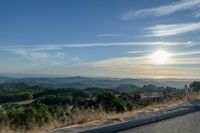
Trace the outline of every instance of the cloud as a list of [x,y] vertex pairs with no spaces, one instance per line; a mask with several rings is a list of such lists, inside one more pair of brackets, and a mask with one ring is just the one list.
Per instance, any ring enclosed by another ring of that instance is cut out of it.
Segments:
[[120,42],[114,43],[116,42],[110,43],[88,43],[70,44],[43,44],[37,45],[39,44],[31,45],[2,45],[0,46],[0,50],[8,51],[14,49],[26,49],[26,51],[34,52],[37,51],[46,51],[55,50],[59,50],[67,48],[86,48],[99,47],[103,47],[120,46],[168,46],[185,45],[191,45],[191,42],[172,42],[158,41],[152,42],[148,41],[150,42]]
[[79,57],[75,57],[70,60],[76,62],[81,60],[80,59]]
[[[167,46],[186,45],[186,46],[191,44],[191,42],[120,42],[118,43],[90,43],[70,44],[50,44],[30,45],[1,45],[0,48],[1,51],[7,51],[24,58],[33,61],[30,63],[38,65],[41,64],[57,65],[61,65],[66,64],[66,60],[70,62],[71,61],[80,61],[80,59],[79,57],[75,57],[71,59],[66,59],[65,57],[65,53],[58,51],[60,50],[68,48],[89,48],[98,47],[125,46]],[[136,51],[134,52],[141,53],[145,51],[143,51]],[[133,51],[131,52],[128,53],[133,53]]]
[[[84,63],[78,64],[81,66],[91,67],[100,68],[126,68],[128,69],[138,67],[138,68],[147,66],[151,66],[151,67],[156,65],[154,60],[151,55],[154,53],[149,53],[151,51],[144,51],[148,53],[147,54],[139,55],[141,56],[127,57],[120,57],[107,59],[96,61]],[[199,58],[195,58],[195,56],[200,55],[200,50],[195,50],[197,51],[182,52],[170,53],[170,60],[163,66],[172,65],[195,65],[200,64],[200,60]],[[135,51],[136,53],[138,52],[136,51]]]
[[[137,11],[130,11],[122,15],[121,18],[123,20],[128,20],[132,19],[136,17],[155,16],[159,17],[160,16],[170,15],[170,14],[181,11],[188,10],[195,10],[200,8],[200,0],[181,0],[178,2],[174,2],[170,4],[158,7],[146,9],[142,9]],[[198,14],[198,12],[194,13],[197,14]]]
[[122,34],[100,34],[96,35],[96,37],[120,37],[125,35]]
[[183,56],[196,55],[200,55],[200,50],[197,50],[195,51],[184,52],[176,53],[172,54],[172,56]]
[[129,54],[136,54],[145,53],[149,53],[151,51],[144,51],[140,50],[142,51],[128,51],[124,53]]
[[171,76],[172,77],[177,77],[181,78],[185,77],[190,78],[198,77],[200,76],[196,73],[200,73],[198,68],[192,65],[200,65],[200,61],[199,58],[194,59],[192,58],[185,58],[177,59],[174,57],[172,61],[171,60],[168,64],[162,65],[155,65],[155,64],[147,54],[146,56],[142,55],[144,56],[132,57],[123,57],[113,58],[96,61],[78,64],[76,67],[86,68],[97,70],[101,70],[99,71],[101,72],[97,71],[91,74],[98,75],[104,75],[112,76],[117,77],[115,76],[126,77],[143,77],[147,78],[147,77],[151,78],[160,77],[164,77],[166,78]]
[[40,52],[42,51],[38,52],[28,51],[25,49],[13,49],[9,50],[9,51],[16,55],[18,55],[30,60],[35,62],[38,63],[42,62],[43,64],[43,62],[46,63],[50,63],[50,65],[60,65],[62,64],[61,59],[61,57],[64,55],[60,52],[56,53],[55,56],[53,56],[46,52]]
[[144,56],[141,56],[137,57],[120,57],[107,59],[96,61],[83,63],[81,64],[77,64],[80,66],[95,67],[100,68],[98,67],[103,68],[108,68],[123,67],[133,66],[135,64],[139,64],[144,63],[144,59],[146,59],[146,57]]
[[17,55],[19,55],[23,56],[28,59],[35,60],[39,60],[48,59],[49,58],[49,54],[48,54],[45,52],[27,52],[26,50],[22,49],[13,49],[9,51],[11,51],[11,52]]
[[149,35],[146,36],[158,36],[156,37],[163,36],[170,36],[174,35],[183,34],[189,32],[200,30],[200,22],[195,22],[197,23],[191,23],[175,24],[160,25],[156,25],[145,29],[148,31]]
[[58,58],[64,58],[62,57],[66,54],[62,52],[57,52],[55,57]]

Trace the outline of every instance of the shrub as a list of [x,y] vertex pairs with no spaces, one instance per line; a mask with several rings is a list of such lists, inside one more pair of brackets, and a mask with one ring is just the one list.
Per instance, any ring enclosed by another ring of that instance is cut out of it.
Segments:
[[191,87],[194,91],[199,92],[200,90],[200,82],[199,81],[195,81],[190,84],[190,89]]

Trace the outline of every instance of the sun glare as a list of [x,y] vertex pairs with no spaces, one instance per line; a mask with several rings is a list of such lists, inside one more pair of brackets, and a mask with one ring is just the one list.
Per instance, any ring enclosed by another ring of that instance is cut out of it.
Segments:
[[166,64],[168,62],[170,55],[168,52],[160,50],[159,50],[155,52],[152,57],[154,61],[155,64],[160,65]]

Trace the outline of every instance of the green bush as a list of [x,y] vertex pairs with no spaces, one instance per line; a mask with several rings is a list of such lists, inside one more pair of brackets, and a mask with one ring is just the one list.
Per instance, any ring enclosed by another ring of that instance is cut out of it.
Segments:
[[97,103],[104,108],[106,112],[115,111],[120,112],[125,111],[125,101],[121,98],[110,92],[102,92],[104,93],[100,93],[97,97],[96,102],[97,100]]
[[200,90],[200,82],[199,81],[195,81],[190,84],[190,89],[191,87],[194,91],[199,92]]

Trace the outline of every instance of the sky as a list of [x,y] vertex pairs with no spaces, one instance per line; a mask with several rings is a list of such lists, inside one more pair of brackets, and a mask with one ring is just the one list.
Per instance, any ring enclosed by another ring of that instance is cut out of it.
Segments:
[[0,0],[0,74],[18,74],[64,76],[112,77],[133,78],[184,78],[189,79],[200,78],[200,0],[16,0]]

